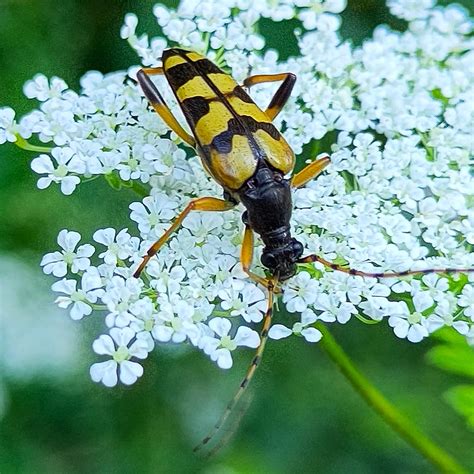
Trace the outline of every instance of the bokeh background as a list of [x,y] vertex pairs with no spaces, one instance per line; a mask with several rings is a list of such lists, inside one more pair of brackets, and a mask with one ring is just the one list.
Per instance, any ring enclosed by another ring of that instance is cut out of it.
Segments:
[[[434,469],[380,420],[365,404],[319,348],[295,339],[270,342],[251,391],[252,401],[232,441],[209,462],[191,453],[193,445],[205,435],[234,393],[251,357],[251,352],[239,354],[234,369],[224,373],[200,353],[171,347],[156,349],[145,363],[145,375],[134,386],[109,389],[91,382],[88,367],[97,359],[90,347],[102,318],[90,317],[79,323],[70,321],[67,312],[56,309],[50,286],[54,279],[42,274],[39,264],[42,254],[56,249],[56,236],[62,228],[79,231],[87,241],[98,227],[122,228],[128,224],[128,204],[136,199],[131,190],[113,191],[103,179],[84,184],[70,197],[63,196],[55,185],[41,192],[28,165],[35,155],[7,144],[0,148],[0,473],[126,473],[137,472],[262,473],[313,472],[336,473],[432,473]],[[81,74],[93,69],[106,73],[138,64],[138,59],[118,33],[126,12],[138,14],[140,31],[154,36],[160,32],[151,12],[154,1],[70,0],[0,0],[0,106],[12,106],[19,117],[36,106],[22,95],[22,84],[37,72],[61,77],[77,91]],[[474,434],[467,429],[463,420],[443,401],[442,392],[464,379],[442,372],[426,363],[425,353],[435,344],[431,340],[416,345],[397,339],[386,324],[366,326],[356,321],[334,329],[334,334],[359,367],[399,407],[431,437],[470,468],[474,469]],[[357,45],[370,36],[376,24],[385,23],[402,30],[405,22],[392,18],[381,0],[351,0],[343,16],[342,34]],[[296,53],[296,44],[288,39],[297,22],[276,28],[268,22],[261,27],[269,46],[278,49],[283,57]],[[471,0],[464,0],[463,5],[474,10]]]

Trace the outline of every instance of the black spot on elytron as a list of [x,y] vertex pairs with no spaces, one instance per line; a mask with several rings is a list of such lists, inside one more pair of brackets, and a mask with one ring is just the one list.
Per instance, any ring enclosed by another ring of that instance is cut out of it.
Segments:
[[187,119],[192,126],[195,126],[199,120],[210,112],[210,108],[208,100],[203,97],[198,96],[196,97],[191,97],[186,99],[181,102],[182,109]]
[[254,133],[258,130],[263,130],[269,134],[273,139],[277,140],[281,137],[278,131],[271,123],[260,122],[249,116],[236,116],[228,121],[227,129],[214,137],[213,141],[211,143],[211,147],[215,149],[218,153],[225,154],[230,153],[232,146],[232,139],[234,135],[247,135],[250,133]]
[[176,91],[182,86],[195,77],[200,75],[198,71],[194,66],[193,63],[183,63],[174,66],[168,69],[165,68],[165,75],[172,89]]
[[185,84],[190,80],[197,76],[206,76],[209,74],[226,74],[209,60],[205,58],[193,62],[187,55],[187,51],[176,49],[164,51],[162,59],[164,64],[166,63],[166,59],[174,55],[178,55],[186,60],[186,63],[178,64],[169,68],[165,68],[165,74],[172,88],[175,92],[180,87]]
[[225,74],[222,70],[213,63],[207,59],[204,58],[197,61],[193,62],[192,63],[200,73],[201,75],[216,74]]

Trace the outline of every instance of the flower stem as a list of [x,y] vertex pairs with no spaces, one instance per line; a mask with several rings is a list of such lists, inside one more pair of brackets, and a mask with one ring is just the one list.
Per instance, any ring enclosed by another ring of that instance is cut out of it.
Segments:
[[18,147],[23,149],[25,150],[43,153],[49,153],[52,151],[52,147],[38,146],[30,144],[29,142],[20,135],[16,133],[16,141],[14,142]]
[[315,326],[324,335],[319,344],[326,353],[338,367],[354,388],[377,414],[408,443],[442,472],[449,473],[467,473],[468,471],[418,429],[418,427],[404,415],[381,394],[357,368],[331,334],[325,325],[319,322]]

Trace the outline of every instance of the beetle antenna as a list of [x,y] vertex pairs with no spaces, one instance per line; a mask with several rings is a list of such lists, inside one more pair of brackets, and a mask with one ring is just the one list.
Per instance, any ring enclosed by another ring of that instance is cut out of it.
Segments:
[[307,263],[318,262],[333,270],[343,272],[350,275],[360,276],[374,278],[384,278],[401,277],[411,275],[422,275],[434,273],[470,273],[474,272],[474,268],[466,269],[458,268],[460,269],[450,268],[437,269],[411,270],[396,272],[367,272],[353,269],[333,263],[314,254],[302,258],[297,261],[297,263]]
[[221,439],[206,455],[206,460],[211,458],[226,445],[236,432],[238,429],[242,420],[253,400],[253,396],[251,395],[244,400],[244,405],[240,407],[235,419],[233,420],[231,428],[228,431]]
[[228,404],[224,412],[221,417],[210,432],[192,451],[197,452],[210,442],[222,427],[232,412],[234,408],[244,393],[253,377],[258,366],[261,360],[268,337],[268,333],[271,325],[273,309],[273,302],[275,287],[278,281],[278,275],[268,281],[268,304],[260,334],[260,343],[256,350],[254,357],[236,393],[232,399]]

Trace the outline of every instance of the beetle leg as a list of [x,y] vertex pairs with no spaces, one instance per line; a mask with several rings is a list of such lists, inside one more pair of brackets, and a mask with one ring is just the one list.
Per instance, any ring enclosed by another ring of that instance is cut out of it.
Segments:
[[433,273],[470,273],[474,272],[474,268],[466,269],[455,269],[451,268],[437,269],[411,270],[399,272],[368,272],[352,269],[341,265],[335,264],[323,258],[313,254],[299,259],[296,263],[305,263],[318,262],[333,270],[342,272],[351,275],[374,278],[394,278],[412,275],[423,275]]
[[238,390],[233,398],[228,404],[223,414],[209,434],[194,448],[194,452],[198,451],[206,445],[216,435],[230,415],[233,409],[240,399],[251,381],[258,366],[261,360],[268,337],[268,333],[271,325],[273,312],[273,300],[276,287],[278,283],[277,277],[273,277],[267,281],[267,287],[269,292],[268,297],[268,303],[267,310],[264,317],[262,328],[260,334],[260,343],[256,350],[254,357],[250,365],[247,370],[246,374],[241,383]]
[[[250,268],[252,261],[253,257],[254,241],[254,236],[253,231],[250,226],[246,225],[245,229],[244,234],[240,257],[243,271],[253,280],[268,289],[271,280],[260,276],[251,271]],[[275,293],[281,293],[281,289],[277,287],[273,289]]]
[[286,103],[291,94],[293,88],[296,81],[296,76],[291,73],[281,73],[279,74],[265,74],[250,76],[244,80],[243,86],[247,88],[257,84],[271,82],[283,81],[274,95],[269,105],[265,111],[268,117],[272,120],[278,115]]
[[229,210],[235,206],[233,203],[212,197],[203,197],[192,200],[176,218],[168,230],[162,235],[160,239],[153,244],[149,249],[143,260],[135,272],[133,277],[138,278],[140,274],[152,256],[154,256],[169,238],[174,231],[179,227],[186,216],[193,210],[200,211],[224,211]]
[[298,188],[304,186],[308,182],[318,176],[326,167],[330,163],[330,159],[328,155],[312,162],[305,167],[291,178],[291,187]]
[[196,143],[193,137],[188,133],[184,129],[179,123],[165,102],[162,96],[149,76],[155,74],[159,75],[163,74],[163,68],[159,67],[160,68],[144,68],[138,71],[137,75],[137,79],[146,97],[159,116],[160,116],[170,129],[176,133],[181,139],[195,149]]

